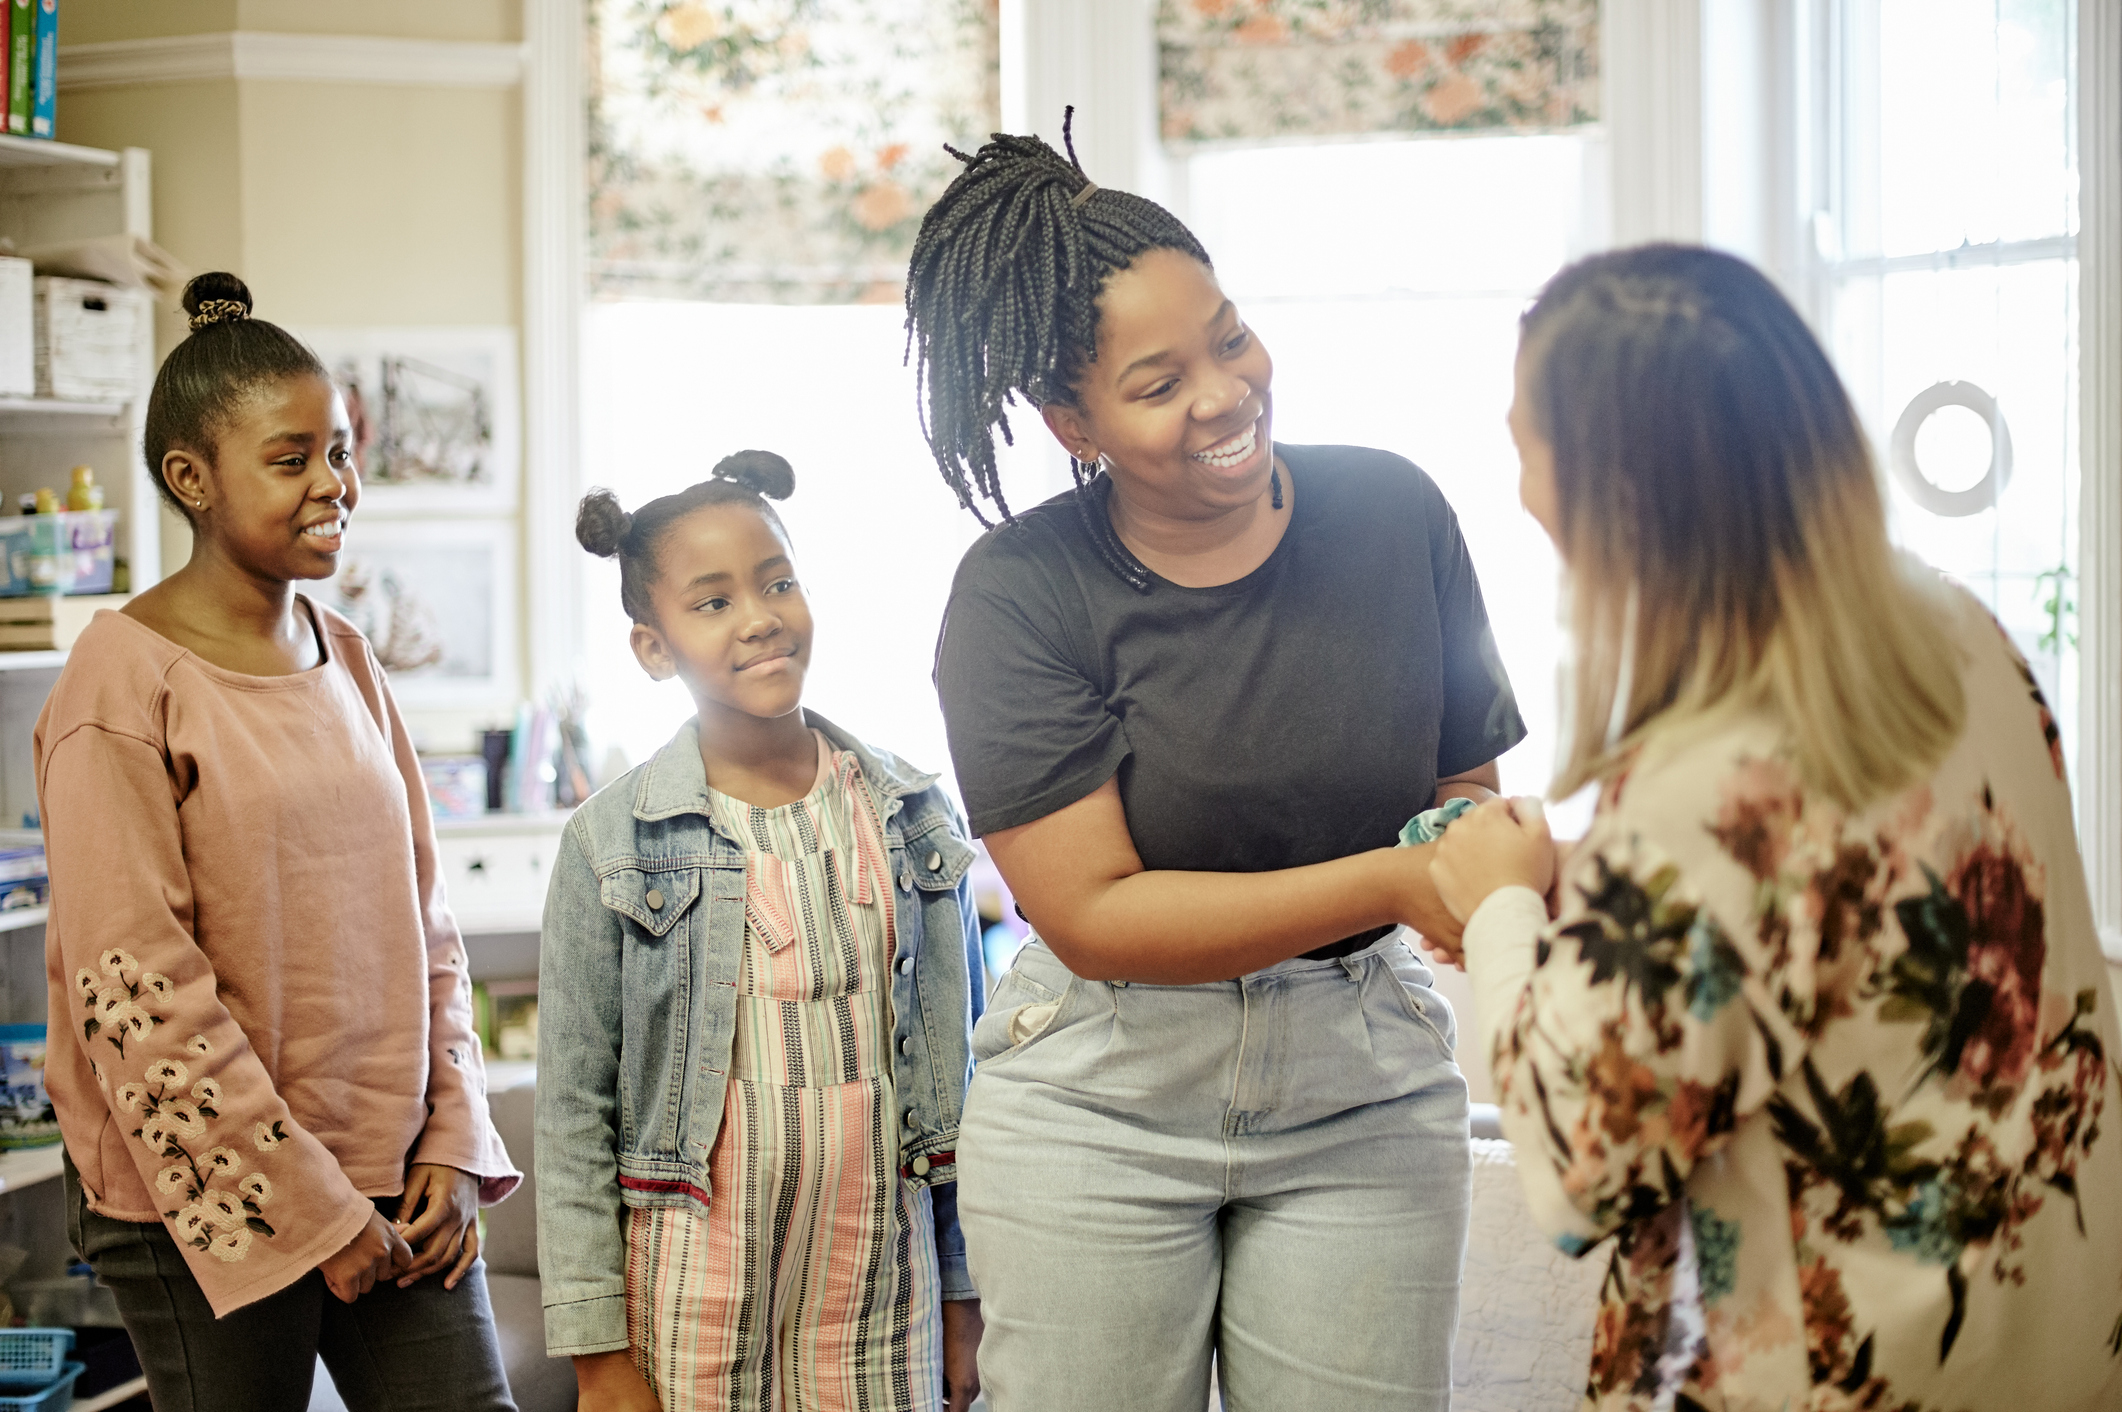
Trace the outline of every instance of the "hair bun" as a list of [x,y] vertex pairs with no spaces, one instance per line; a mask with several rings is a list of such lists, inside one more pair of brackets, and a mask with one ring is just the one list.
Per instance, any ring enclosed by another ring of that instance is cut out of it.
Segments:
[[590,490],[579,503],[576,525],[576,537],[581,546],[590,553],[605,558],[616,557],[630,534],[634,517],[621,506],[615,494],[608,489],[598,487]]
[[751,449],[738,452],[724,458],[714,466],[710,478],[737,483],[767,499],[784,500],[793,495],[795,476],[791,465],[784,457],[770,451]]
[[188,281],[181,298],[182,307],[190,319],[190,328],[194,333],[216,324],[237,322],[250,317],[253,306],[252,294],[240,278],[229,272],[208,272]]

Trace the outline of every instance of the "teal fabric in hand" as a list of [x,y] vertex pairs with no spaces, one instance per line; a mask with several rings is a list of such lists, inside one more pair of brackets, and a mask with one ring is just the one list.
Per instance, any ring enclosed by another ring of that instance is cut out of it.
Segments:
[[1473,807],[1474,801],[1463,796],[1457,796],[1446,801],[1443,805],[1419,813],[1404,826],[1399,835],[1399,846],[1412,846],[1430,843],[1439,839],[1451,822]]

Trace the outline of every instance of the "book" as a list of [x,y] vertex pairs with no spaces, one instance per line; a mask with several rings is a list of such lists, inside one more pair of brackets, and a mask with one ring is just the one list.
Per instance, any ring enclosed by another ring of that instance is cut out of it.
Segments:
[[73,596],[32,596],[0,598],[0,651],[69,649],[97,611],[122,607],[131,597],[122,593]]
[[10,96],[12,92],[12,50],[11,35],[14,18],[14,6],[6,0],[0,0],[0,131],[6,131],[6,115],[10,106]]
[[28,135],[34,98],[32,60],[34,45],[34,0],[6,0],[10,17],[8,52],[8,92],[7,129],[10,134]]
[[30,121],[30,136],[49,140],[55,137],[56,103],[56,60],[58,45],[57,0],[35,0],[35,31],[32,60],[34,77]]

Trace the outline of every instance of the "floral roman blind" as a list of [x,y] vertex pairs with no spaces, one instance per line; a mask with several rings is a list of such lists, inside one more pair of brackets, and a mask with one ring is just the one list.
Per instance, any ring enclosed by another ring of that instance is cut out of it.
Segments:
[[1170,144],[1401,132],[1552,129],[1598,120],[1598,0],[1158,0],[1162,135]]
[[737,302],[833,303],[897,299],[920,217],[959,168],[942,144],[970,150],[998,125],[998,0],[590,0],[589,272],[593,295]]

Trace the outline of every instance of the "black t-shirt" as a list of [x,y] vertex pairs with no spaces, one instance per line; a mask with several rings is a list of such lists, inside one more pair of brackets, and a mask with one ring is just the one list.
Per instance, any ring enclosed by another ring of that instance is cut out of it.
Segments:
[[936,676],[958,782],[976,835],[1038,820],[1090,794],[1116,774],[1132,840],[1146,868],[1238,872],[1293,868],[1392,844],[1407,819],[1432,804],[1437,780],[1487,764],[1526,734],[1489,628],[1475,572],[1452,510],[1428,475],[1400,456],[1367,448],[1277,445],[1295,483],[1290,525],[1266,562],[1230,585],[1190,589],[1151,575],[1147,593],[1130,586],[1107,562],[1071,491],[988,533],[966,553],[956,576],[938,648]]

